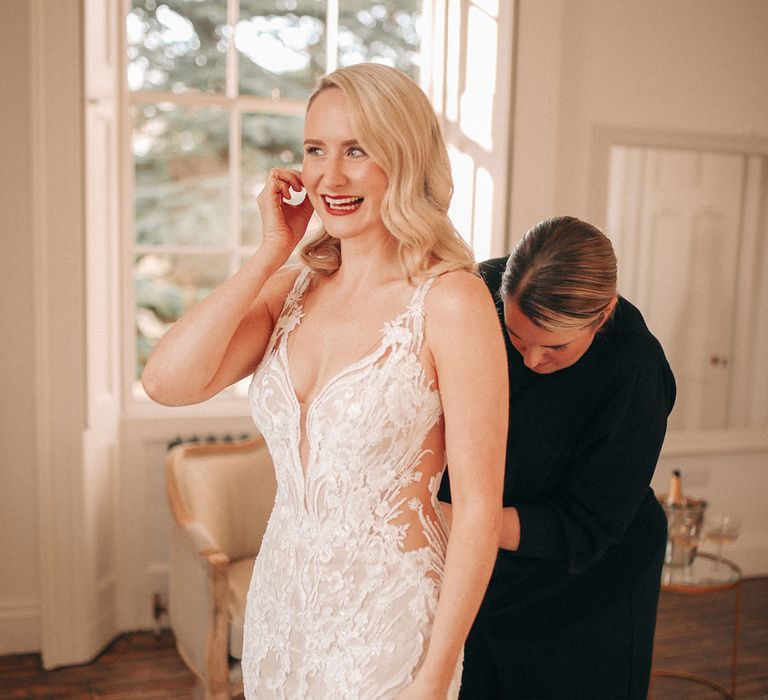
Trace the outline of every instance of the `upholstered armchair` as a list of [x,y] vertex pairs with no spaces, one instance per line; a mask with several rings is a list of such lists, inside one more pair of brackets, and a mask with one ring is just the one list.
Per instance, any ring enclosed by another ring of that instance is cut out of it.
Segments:
[[262,438],[235,443],[178,445],[169,450],[166,461],[166,480],[169,503],[173,518],[169,602],[170,623],[176,639],[177,648],[184,661],[200,680],[204,698],[208,700],[223,700],[242,693],[241,659],[245,601],[253,566],[274,500],[276,487],[272,462]]

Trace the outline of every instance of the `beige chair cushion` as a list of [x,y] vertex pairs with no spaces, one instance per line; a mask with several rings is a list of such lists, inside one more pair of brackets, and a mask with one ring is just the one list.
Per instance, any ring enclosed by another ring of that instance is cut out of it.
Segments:
[[177,467],[176,478],[181,497],[189,510],[193,520],[200,522],[220,549],[232,560],[256,555],[274,502],[276,488],[273,466],[266,446],[262,443],[255,449],[227,454],[189,453]]
[[246,558],[230,563],[228,570],[229,580],[228,603],[228,613],[230,621],[229,646],[229,655],[237,659],[242,659],[243,633],[246,599],[254,564],[255,558]]

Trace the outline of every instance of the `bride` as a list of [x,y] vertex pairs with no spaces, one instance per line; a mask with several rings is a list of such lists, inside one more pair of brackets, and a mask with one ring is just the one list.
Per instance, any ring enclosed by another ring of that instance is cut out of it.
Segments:
[[[254,421],[269,445],[278,481],[276,501],[255,566],[248,597],[244,637],[243,670],[246,698],[455,698],[458,692],[463,644],[485,590],[497,553],[508,402],[505,350],[492,300],[483,282],[473,274],[472,254],[446,217],[452,189],[447,153],[434,113],[417,85],[398,70],[370,63],[337,69],[321,80],[306,110],[303,170],[273,168],[257,201],[263,218],[263,240],[256,253],[234,275],[178,321],[158,344],[141,377],[149,397],[166,405],[202,402],[249,374],[253,374],[249,396]],[[435,496],[446,462],[450,462],[453,505],[451,537]],[[313,211],[319,215],[323,230],[301,249],[302,265],[284,265],[304,234]],[[287,203],[292,191],[307,190],[301,204]]]

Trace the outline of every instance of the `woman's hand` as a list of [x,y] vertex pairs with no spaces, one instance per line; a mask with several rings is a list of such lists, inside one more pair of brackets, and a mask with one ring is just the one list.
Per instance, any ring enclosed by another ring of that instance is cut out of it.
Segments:
[[303,236],[314,210],[308,196],[299,204],[293,205],[283,201],[291,197],[291,189],[299,193],[303,188],[303,182],[299,171],[283,168],[274,168],[269,171],[264,188],[257,198],[257,203],[261,214],[263,226],[263,236],[262,247],[272,252],[281,259],[280,264],[287,260]]

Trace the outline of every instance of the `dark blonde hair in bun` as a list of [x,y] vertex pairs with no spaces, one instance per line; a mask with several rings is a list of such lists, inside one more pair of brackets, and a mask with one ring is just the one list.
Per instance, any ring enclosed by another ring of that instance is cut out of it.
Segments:
[[605,234],[592,225],[573,217],[566,216],[548,219],[538,223],[527,232],[508,259],[501,286],[502,301],[514,300],[524,315],[540,327],[552,331],[576,328],[601,326],[608,321],[613,311],[612,302],[616,296],[617,276],[617,263],[611,242]]

